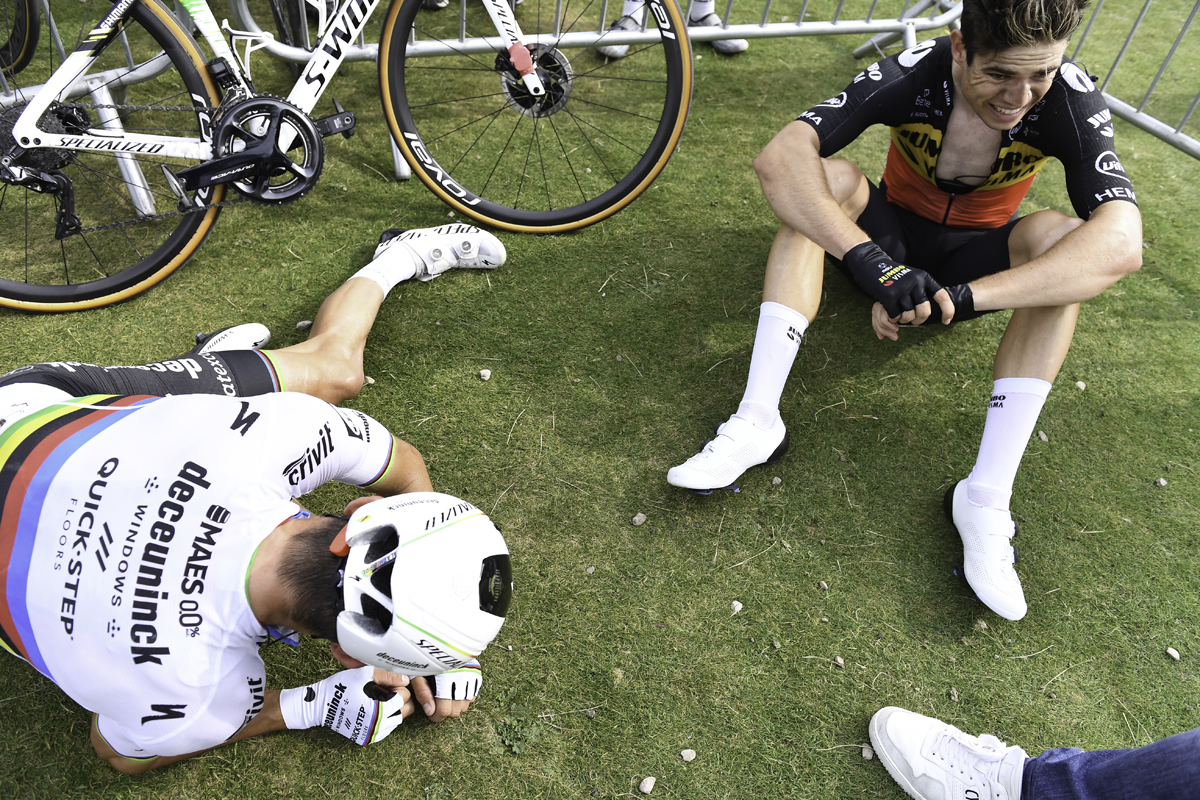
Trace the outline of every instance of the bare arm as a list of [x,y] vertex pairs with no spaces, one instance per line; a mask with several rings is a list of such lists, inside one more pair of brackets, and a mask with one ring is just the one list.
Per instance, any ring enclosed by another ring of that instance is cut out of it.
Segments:
[[975,309],[988,310],[1069,305],[1091,299],[1125,276],[1137,270],[1142,264],[1142,230],[1140,213],[1134,204],[1123,201],[1111,201],[1098,207],[1088,221],[1079,224],[1044,252],[1023,254],[1014,251],[1010,239],[1010,253],[1018,266],[971,282]]
[[392,460],[383,476],[373,483],[363,488],[382,496],[391,496],[409,492],[432,491],[432,486],[423,457],[414,446],[392,435],[393,449]]
[[[184,760],[216,748],[211,748],[187,754],[172,756],[162,756],[144,760],[133,760],[125,757],[115,751],[103,738],[99,732],[97,722],[94,714],[91,732],[91,743],[97,754],[119,772],[128,775],[138,774]],[[231,738],[219,746],[244,740],[259,735],[286,729],[280,709],[278,689],[265,691],[263,709],[247,724]]]
[[856,187],[832,187],[819,151],[819,141],[816,131],[807,123],[794,121],[779,132],[756,159],[754,163],[766,200],[781,222],[805,236],[835,257],[841,259],[847,250],[870,239],[847,214],[833,193],[850,195]]

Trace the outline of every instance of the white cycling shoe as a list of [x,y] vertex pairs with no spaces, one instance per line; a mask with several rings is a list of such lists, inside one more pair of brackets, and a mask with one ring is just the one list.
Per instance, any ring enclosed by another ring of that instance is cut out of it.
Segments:
[[744,471],[756,465],[776,463],[786,452],[789,445],[789,438],[782,419],[777,415],[771,429],[763,430],[744,418],[735,414],[717,428],[716,435],[704,445],[700,452],[683,463],[669,470],[667,477],[669,484],[706,494],[717,489],[738,490],[737,480]]
[[1028,756],[1021,747],[1007,745],[992,735],[970,736],[947,723],[896,707],[885,707],[871,718],[869,733],[875,751],[893,779],[915,800],[1020,800],[1024,762]]
[[202,355],[206,353],[236,350],[257,350],[269,343],[271,336],[269,329],[260,323],[247,323],[222,329],[210,334],[201,333],[197,334],[195,347],[188,355]]
[[972,502],[968,496],[966,480],[961,480],[945,494],[944,510],[959,534],[963,544],[964,558],[964,576],[981,601],[997,614],[1009,620],[1019,620],[1027,614],[1027,605],[1020,582],[1014,568],[1017,556],[1016,550],[1011,541],[1018,529],[1009,512],[986,507]]
[[403,257],[408,254],[414,255],[417,269],[414,277],[426,282],[451,269],[458,268],[493,269],[503,265],[507,259],[504,245],[497,237],[472,225],[460,223],[451,223],[431,228],[415,229],[390,229],[384,232],[374,253],[374,259],[386,258],[390,256]]
[[[746,39],[727,39],[725,40],[715,40],[711,42],[712,47],[718,54],[727,55],[732,55],[747,51],[749,44]],[[722,20],[716,13],[710,13],[698,19],[688,19],[687,27],[722,27]]]
[[[604,45],[596,48],[598,53],[608,59],[617,60],[626,57],[630,45]],[[626,14],[615,21],[609,26],[608,31],[637,31],[640,27],[640,23]]]

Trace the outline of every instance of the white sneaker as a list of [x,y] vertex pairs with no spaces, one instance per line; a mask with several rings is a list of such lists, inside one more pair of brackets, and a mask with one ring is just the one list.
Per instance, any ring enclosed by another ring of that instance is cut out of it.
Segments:
[[[630,45],[604,45],[596,48],[599,54],[609,59],[617,60],[626,57]],[[640,27],[640,23],[627,14],[614,21],[609,27],[608,31],[637,31]]]
[[472,225],[460,223],[451,223],[431,228],[415,229],[389,229],[382,234],[373,257],[377,259],[391,251],[398,255],[406,251],[416,256],[417,270],[414,277],[426,282],[453,268],[495,269],[506,262],[506,249],[497,237]]
[[236,350],[258,350],[270,341],[271,335],[267,327],[259,323],[247,323],[222,329],[210,334],[200,333],[196,335],[196,345],[188,355],[201,355],[206,353]]
[[[743,52],[748,49],[748,41],[744,39],[729,39],[725,40],[715,40],[711,42],[712,47],[718,54],[731,55]],[[722,20],[716,13],[710,13],[698,19],[688,19],[687,27],[722,27]]]
[[982,602],[999,615],[1010,620],[1019,620],[1027,614],[1027,606],[1019,579],[1013,566],[1016,560],[1016,551],[1010,541],[1017,532],[1017,527],[1008,512],[979,505],[969,500],[966,480],[961,480],[945,495],[944,510],[962,539],[964,554],[964,574],[971,587]]
[[874,749],[890,775],[915,800],[1020,800],[1024,761],[1029,757],[1022,748],[1005,744],[992,735],[970,736],[947,723],[896,707],[885,707],[871,718],[869,733]]
[[734,414],[730,419],[718,427],[714,438],[705,443],[701,451],[682,464],[669,469],[667,480],[672,485],[704,493],[717,489],[738,489],[736,481],[745,470],[757,465],[775,463],[786,453],[790,440],[782,419],[777,415],[771,429],[763,430],[744,418]]

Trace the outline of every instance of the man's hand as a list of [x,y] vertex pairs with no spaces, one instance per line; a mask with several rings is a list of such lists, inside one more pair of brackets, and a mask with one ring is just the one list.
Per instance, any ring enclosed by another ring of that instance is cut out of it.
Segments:
[[[962,320],[973,319],[982,314],[974,310],[973,295],[970,284],[960,284],[943,288],[939,291],[947,294],[951,303],[951,316],[941,319],[944,325],[955,319]],[[876,302],[872,309],[872,326],[879,339],[888,338],[894,341],[898,340],[899,324],[904,324],[902,320],[891,317],[881,303]],[[930,316],[934,321],[938,321],[939,313],[944,311],[944,305],[939,302],[939,306],[932,309]]]
[[414,678],[411,684],[414,699],[424,709],[427,716],[432,722],[439,722],[449,717],[457,717],[467,710],[478,694],[483,682],[481,668],[478,661],[472,661],[458,669],[449,671],[430,678]]
[[354,669],[345,670],[309,686],[286,690],[280,693],[280,709],[287,729],[302,729],[320,726],[329,728],[360,745],[366,745],[385,739],[415,708],[408,689],[397,685],[387,687],[377,684],[374,679],[381,671],[365,666]]
[[882,305],[889,319],[902,324],[922,324],[932,312],[929,296],[933,297],[940,307],[944,324],[954,316],[954,306],[948,293],[925,271],[901,264],[893,260],[873,242],[867,241],[855,246],[845,253],[843,260],[858,285]]

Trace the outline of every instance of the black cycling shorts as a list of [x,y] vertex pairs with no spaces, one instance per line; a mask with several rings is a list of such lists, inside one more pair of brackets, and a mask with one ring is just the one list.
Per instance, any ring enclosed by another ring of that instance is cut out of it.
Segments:
[[[869,181],[870,195],[868,204],[856,222],[861,229],[895,261],[926,271],[942,286],[951,286],[961,284],[1009,269],[1011,265],[1007,240],[1019,219],[1016,215],[1001,227],[988,229],[975,229],[944,226],[921,217],[887,201],[885,191]],[[857,286],[842,260],[832,259],[840,271]],[[977,312],[974,316],[992,312]]]
[[191,354],[150,364],[131,366],[101,366],[65,361],[41,363],[19,368],[0,377],[0,386],[21,383],[38,383],[61,389],[76,398],[95,394],[164,396],[190,394],[213,394],[239,397],[265,394],[280,391],[281,387],[274,365],[265,354],[252,350],[234,350],[196,355]]

